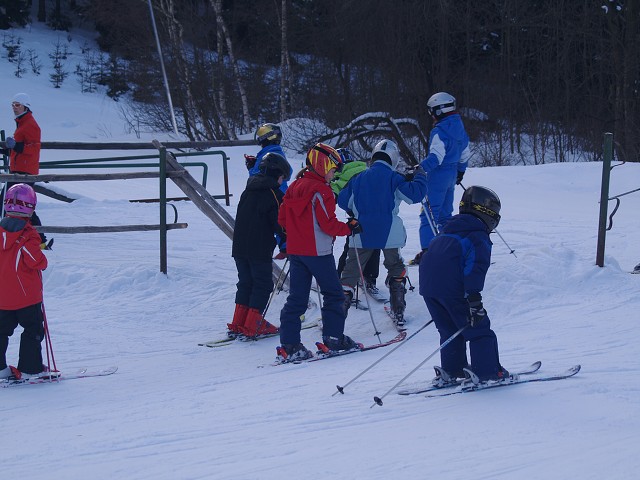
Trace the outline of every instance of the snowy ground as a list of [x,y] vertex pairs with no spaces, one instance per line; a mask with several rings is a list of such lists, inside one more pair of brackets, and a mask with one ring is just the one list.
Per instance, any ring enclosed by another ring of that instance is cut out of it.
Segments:
[[[371,408],[373,395],[381,395],[439,346],[432,324],[338,396],[330,394],[387,352],[388,348],[310,364],[257,368],[274,360],[277,338],[216,349],[197,347],[199,341],[222,337],[232,314],[236,276],[228,239],[191,203],[178,202],[179,220],[189,223],[188,229],[169,232],[168,276],[159,273],[158,232],[58,235],[45,276],[45,302],[58,365],[65,372],[81,367],[119,366],[118,372],[109,377],[74,380],[52,385],[27,386],[0,390],[2,479],[25,479],[271,479],[337,476],[361,479],[515,479],[628,479],[639,472],[640,400],[637,313],[640,309],[640,276],[627,273],[640,259],[638,247],[640,194],[625,196],[608,237],[605,269],[594,266],[601,164],[569,163],[542,166],[470,169],[464,185],[480,184],[494,189],[504,202],[500,233],[518,255],[516,259],[498,237],[483,297],[500,342],[502,363],[511,370],[542,359],[542,373],[555,373],[579,362],[583,371],[571,380],[525,385],[445,398],[386,396],[384,406]],[[10,98],[17,91],[30,92],[45,141],[100,140],[96,120],[110,129],[113,140],[138,141],[122,132],[113,102],[96,95],[81,95],[71,88],[56,91],[38,78],[15,79],[7,68],[1,74],[0,128],[13,132]],[[68,182],[54,186],[82,198],[69,205],[41,196],[38,211],[45,225],[103,225],[157,223],[158,205],[129,203],[129,199],[157,196],[157,184],[153,179],[121,182]],[[230,147],[231,214],[247,178],[241,155],[255,150]],[[361,343],[375,343],[369,314],[351,310],[345,331]],[[638,188],[640,165],[625,165],[612,171],[611,194]],[[410,335],[430,319],[418,291],[407,294]],[[401,211],[409,234],[406,259],[418,251],[418,207],[404,205]],[[396,334],[381,307],[374,306],[374,318],[385,339]],[[222,193],[219,160],[210,160],[209,192]],[[431,379],[436,357],[406,382],[409,386]],[[96,154],[44,151],[41,160],[90,156]],[[276,296],[267,318],[277,324],[285,293]],[[17,362],[19,331],[11,338],[8,361]],[[321,337],[318,330],[306,330],[302,339],[309,347]],[[411,281],[418,286],[417,269],[410,269]],[[168,135],[161,133],[149,137],[167,141]],[[335,251],[340,252],[344,241],[338,238]],[[180,192],[172,185],[169,196]],[[294,170],[302,159],[294,157]]]

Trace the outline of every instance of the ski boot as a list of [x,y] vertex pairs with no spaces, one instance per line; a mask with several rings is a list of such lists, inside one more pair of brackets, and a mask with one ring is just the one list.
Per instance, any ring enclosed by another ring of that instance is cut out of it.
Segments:
[[452,374],[447,372],[439,366],[434,366],[434,368],[436,375],[434,379],[432,379],[432,385],[437,388],[443,388],[458,385],[462,382],[457,378],[465,378],[463,372],[460,372],[460,375]]
[[280,363],[287,363],[305,360],[313,357],[313,353],[304,347],[303,343],[299,343],[295,344],[284,344],[276,348],[277,354],[276,361]]
[[355,293],[353,288],[347,285],[343,285],[342,287],[345,298],[344,303],[344,307],[345,315],[347,315],[349,309],[353,301],[354,297],[354,293]]
[[347,335],[342,334],[340,337],[327,336],[323,336],[323,340],[322,343],[318,342],[316,344],[318,348],[320,353],[327,353],[350,350],[357,349],[361,349],[363,345],[356,342]]
[[279,334],[279,329],[270,323],[262,316],[261,312],[254,308],[249,308],[246,320],[243,327],[240,328],[243,335],[251,339],[262,336]]
[[227,334],[228,338],[232,339],[237,337],[242,334],[242,329],[246,321],[249,310],[249,307],[244,305],[236,304],[233,319],[231,324],[227,324],[228,329]]
[[403,327],[406,323],[404,317],[404,313],[406,305],[405,297],[406,291],[405,285],[406,281],[406,277],[393,277],[388,279],[388,285],[390,293],[390,306],[394,319],[395,325],[399,328]]

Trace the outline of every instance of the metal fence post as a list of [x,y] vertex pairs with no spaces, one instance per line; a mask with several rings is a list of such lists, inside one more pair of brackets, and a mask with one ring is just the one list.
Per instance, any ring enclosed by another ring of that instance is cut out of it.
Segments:
[[600,267],[604,267],[604,259],[606,232],[606,225],[608,209],[608,204],[611,166],[613,155],[613,134],[608,132],[604,134],[604,150],[602,172],[599,221],[597,246],[596,261],[596,265]]
[[160,269],[162,273],[167,274],[167,231],[166,212],[167,204],[166,183],[166,159],[167,153],[165,147],[161,147],[159,157],[159,177],[160,221]]

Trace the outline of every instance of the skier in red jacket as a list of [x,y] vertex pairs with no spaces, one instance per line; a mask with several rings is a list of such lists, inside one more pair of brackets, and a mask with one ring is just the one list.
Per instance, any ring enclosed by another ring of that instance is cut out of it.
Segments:
[[[2,149],[2,153],[10,156],[9,172],[15,174],[38,175],[41,144],[41,130],[32,113],[30,96],[25,93],[19,93],[13,96],[11,104],[16,124],[16,129],[13,136],[6,139],[5,144],[6,148]],[[43,225],[34,211],[31,220],[31,225],[38,226]],[[42,249],[50,249],[50,244],[46,245],[46,235],[40,234]],[[3,192],[10,187],[16,183],[8,183]],[[33,186],[33,183],[27,182],[27,184]]]
[[278,349],[280,361],[290,361],[310,358],[313,354],[301,344],[300,334],[301,322],[300,317],[307,309],[311,287],[312,276],[316,278],[323,296],[322,318],[323,322],[323,343],[332,351],[355,349],[359,345],[344,334],[345,314],[343,306],[344,298],[333,255],[333,243],[336,236],[344,236],[363,231],[355,218],[346,223],[340,222],[335,215],[335,197],[329,185],[336,171],[342,167],[342,160],[338,152],[329,145],[318,143],[309,150],[306,161],[307,165],[297,176],[286,192],[279,212],[278,221],[287,234],[287,251],[290,263],[290,292],[280,317],[280,338],[282,348]]
[[[44,320],[42,308],[43,293],[42,272],[47,266],[47,260],[40,248],[40,237],[31,224],[30,219],[36,204],[36,195],[31,186],[24,184],[17,184],[8,189],[4,202],[6,215],[0,223],[0,276],[2,283],[0,290],[0,378],[23,378],[41,375],[46,369],[42,361],[41,342],[44,337]],[[24,330],[21,337],[18,368],[7,367],[6,354],[9,338],[19,324]]]

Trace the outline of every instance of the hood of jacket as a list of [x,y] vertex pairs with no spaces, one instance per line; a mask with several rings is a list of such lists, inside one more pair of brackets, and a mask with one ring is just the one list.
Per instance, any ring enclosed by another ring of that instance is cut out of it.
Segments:
[[257,190],[278,189],[281,187],[277,180],[270,176],[261,173],[250,177],[247,181],[246,190],[250,190],[253,191]]
[[312,171],[306,171],[301,178],[297,180],[291,185],[287,191],[288,196],[286,201],[288,206],[296,216],[300,216],[307,208],[311,208],[311,200],[315,194],[323,190],[327,191],[332,195],[331,189],[323,177]]
[[6,216],[0,223],[0,248],[4,251],[8,250],[13,247],[17,243],[26,243],[26,236],[21,240],[18,239],[23,235],[23,230],[27,223],[24,219]]
[[469,232],[478,231],[488,233],[488,228],[484,222],[479,218],[471,214],[464,213],[456,215],[442,227],[442,233],[449,234],[458,234],[462,232]]
[[447,137],[456,140],[462,140],[465,138],[466,134],[460,115],[456,113],[448,116],[444,118],[437,122],[436,127],[445,133]]

